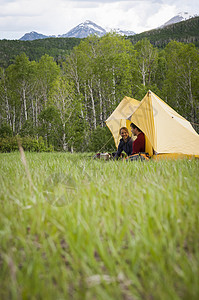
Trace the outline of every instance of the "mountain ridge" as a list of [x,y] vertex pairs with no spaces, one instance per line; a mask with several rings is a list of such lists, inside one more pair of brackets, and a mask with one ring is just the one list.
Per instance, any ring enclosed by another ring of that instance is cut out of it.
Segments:
[[75,27],[73,28],[65,34],[57,36],[60,37],[71,37],[82,38],[86,38],[88,35],[95,34],[100,37],[106,34],[106,30],[100,26],[89,20],[84,21],[86,22],[81,23]]
[[[58,62],[64,57],[70,53],[74,47],[79,45],[79,43],[84,39],[74,38],[60,38],[50,37],[52,38],[41,39],[30,41],[8,40],[0,40],[0,67],[6,68],[15,61],[16,56],[22,53],[26,53],[26,54],[32,62],[33,60],[38,61],[42,56],[46,54],[51,56]],[[194,44],[199,49],[199,17],[195,17],[185,21],[170,25],[164,27],[134,35],[125,37],[125,39],[129,39],[133,45],[134,44],[143,39],[146,38],[155,46],[159,48],[164,48],[170,41],[174,40],[178,42],[182,42],[186,44],[190,43]]]
[[143,39],[146,38],[155,46],[161,48],[165,47],[171,40],[174,40],[178,42],[188,43],[192,43],[199,47],[199,16],[192,18],[179,22],[164,26],[163,28],[158,28],[140,33],[130,37],[129,38],[133,45],[134,44]]
[[180,22],[185,21],[189,19],[194,18],[198,16],[197,14],[192,15],[187,12],[181,12],[179,13],[175,16],[168,20],[167,22],[160,26],[160,28],[162,28],[172,24],[175,24]]
[[38,33],[34,31],[27,33],[18,40],[24,41],[28,41],[53,37],[58,38],[72,37],[79,38],[85,38],[90,35],[94,34],[100,37],[111,31],[112,32],[116,32],[117,34],[129,36],[129,35],[133,35],[136,33],[128,30],[114,29],[107,30],[93,22],[89,20],[84,21],[86,22],[81,23],[64,34],[56,36],[48,36],[41,34]]
[[[52,37],[59,38],[71,37],[80,38],[85,38],[91,34],[95,34],[100,37],[104,35],[109,32],[114,32],[120,35],[124,36],[132,36],[137,34],[133,31],[127,30],[122,30],[119,28],[104,29],[104,28],[89,20],[84,21],[86,22],[81,23],[70,30],[67,33],[56,36],[54,35],[49,36],[38,33],[34,31],[27,33],[18,40],[25,41],[29,41],[39,39],[43,39]],[[196,14],[192,15],[187,12],[180,12],[158,28],[163,28],[169,25],[173,24],[193,18],[197,16]],[[157,29],[155,28],[156,29],[151,29],[153,30]]]

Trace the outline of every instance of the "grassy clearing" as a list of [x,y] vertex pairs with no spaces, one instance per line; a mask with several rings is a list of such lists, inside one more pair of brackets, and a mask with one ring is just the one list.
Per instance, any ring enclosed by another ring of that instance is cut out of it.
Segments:
[[199,160],[133,162],[129,163],[93,160],[86,155],[55,153],[26,153],[31,179],[29,180],[18,153],[0,154],[1,175],[0,179],[0,299],[103,299],[123,299],[127,300],[146,299],[166,300],[171,299],[198,299],[199,293],[199,214]]

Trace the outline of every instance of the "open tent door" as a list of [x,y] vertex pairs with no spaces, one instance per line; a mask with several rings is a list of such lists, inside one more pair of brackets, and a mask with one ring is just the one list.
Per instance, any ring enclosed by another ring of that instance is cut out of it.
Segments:
[[199,136],[192,126],[189,121],[188,121],[180,115],[156,95],[153,92],[149,91],[140,103],[138,107],[131,117],[131,121],[137,125],[144,133],[149,142],[157,155],[161,156],[170,157],[192,156],[199,157]]
[[131,117],[133,113],[137,108],[139,105],[140,101],[137,100],[129,97],[124,97],[117,107],[105,122],[112,134],[117,148],[121,137],[120,136],[119,131],[121,127],[127,127],[129,131],[130,136],[131,134],[130,126],[131,122]]
[[186,120],[156,95],[152,92],[148,91],[144,98],[140,101],[129,97],[125,97],[111,115],[106,121],[106,124],[109,128],[114,138],[116,146],[118,146],[120,138],[119,129],[124,126],[128,128],[130,133],[130,124],[132,122],[142,130],[145,135],[146,145],[145,150],[151,156],[155,153],[154,157],[169,157],[173,158],[182,157],[199,157],[199,136],[192,126],[190,122]]

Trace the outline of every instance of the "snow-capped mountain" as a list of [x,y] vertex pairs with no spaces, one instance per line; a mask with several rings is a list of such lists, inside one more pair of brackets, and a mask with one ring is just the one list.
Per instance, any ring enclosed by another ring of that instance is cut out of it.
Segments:
[[109,32],[113,32],[120,35],[125,36],[129,36],[137,34],[136,33],[132,31],[126,30],[122,30],[118,28],[114,28],[112,29],[108,29],[105,31]]
[[[125,35],[127,36],[136,34],[132,31],[127,31],[119,29],[105,29],[91,21],[88,20],[82,23],[81,23],[66,33],[61,35],[56,36],[60,38],[70,37],[81,38],[85,38],[90,35],[93,34],[97,35],[97,36],[101,37],[107,33],[108,32],[115,32],[120,35]],[[29,40],[42,39],[50,37],[57,37],[55,36],[49,36],[43,35],[33,31],[34,32],[27,33],[22,37],[19,39],[25,41]]]
[[175,16],[173,17],[161,26],[160,26],[161,28],[172,24],[187,20],[191,18],[199,16],[197,14],[193,15],[192,15],[187,12],[181,12],[179,13]]
[[106,30],[104,29],[100,26],[91,21],[88,20],[82,23],[81,23],[75,27],[65,34],[57,36],[60,37],[72,37],[81,38],[85,38],[90,35],[93,34],[94,34],[100,37],[106,34]]
[[27,33],[22,37],[18,40],[29,41],[39,39],[44,39],[50,37],[36,32],[35,31],[31,31],[33,32]]
[[[132,31],[118,29],[105,29],[91,21],[88,20],[82,23],[81,23],[66,33],[61,35],[55,36],[47,36],[33,31],[29,33],[27,33],[22,37],[19,39],[24,41],[31,40],[42,39],[52,37],[59,37],[63,38],[67,37],[84,38],[92,34],[94,34],[100,37],[104,35],[108,32],[114,32],[120,35],[130,36],[131,35],[135,35],[136,33]],[[172,18],[161,26],[158,28],[162,28],[168,25],[176,23],[195,17],[199,16],[197,15],[192,15],[187,12],[182,12]]]

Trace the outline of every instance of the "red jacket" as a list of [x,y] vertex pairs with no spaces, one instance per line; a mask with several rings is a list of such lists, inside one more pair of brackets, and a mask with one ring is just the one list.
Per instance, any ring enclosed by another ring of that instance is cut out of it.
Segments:
[[132,154],[135,154],[141,152],[145,152],[145,137],[143,132],[142,132],[140,133],[139,133],[136,139],[133,143],[133,150]]

